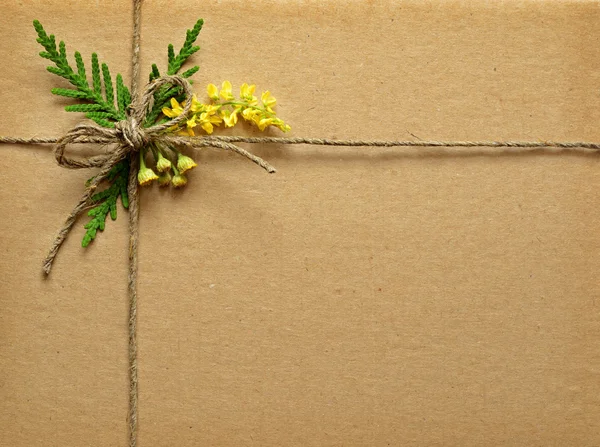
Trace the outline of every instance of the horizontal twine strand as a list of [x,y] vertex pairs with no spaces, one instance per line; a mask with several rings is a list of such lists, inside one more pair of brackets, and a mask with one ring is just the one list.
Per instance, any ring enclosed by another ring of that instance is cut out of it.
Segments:
[[[313,145],[347,147],[443,147],[451,148],[470,147],[511,148],[577,148],[595,150],[600,150],[600,143],[575,141],[496,141],[490,140],[466,141],[410,140],[373,140],[351,139],[312,138],[302,137],[259,137],[237,136],[208,136],[196,137],[174,136],[163,136],[162,141],[185,145],[194,142],[194,146],[212,146],[214,142],[228,143],[274,144],[295,145]],[[61,138],[43,137],[37,137],[25,138],[0,136],[0,143],[15,144],[50,144],[57,143]],[[98,138],[89,137],[82,141],[71,141],[70,144],[96,143],[101,144],[114,143],[114,139],[97,137]]]

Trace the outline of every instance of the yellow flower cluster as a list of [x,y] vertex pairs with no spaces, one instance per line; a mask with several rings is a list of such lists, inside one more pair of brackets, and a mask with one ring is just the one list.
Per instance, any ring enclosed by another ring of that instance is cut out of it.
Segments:
[[[254,94],[256,89],[255,85],[242,84],[238,99],[232,92],[232,84],[228,81],[224,81],[220,89],[212,83],[207,86],[207,92],[210,100],[207,104],[201,103],[193,94],[190,110],[183,124],[170,130],[187,132],[190,136],[195,136],[194,129],[199,127],[208,134],[212,134],[215,126],[234,127],[240,118],[255,125],[262,131],[271,125],[285,132],[290,131],[291,127],[278,117],[274,110],[276,99],[267,91],[262,93],[260,102]],[[155,181],[161,186],[171,185],[177,188],[187,185],[186,172],[197,166],[194,161],[171,146],[155,143],[140,152],[139,161],[138,181],[140,185],[148,185]],[[163,114],[170,119],[181,115],[184,110],[184,103],[180,103],[173,97],[170,101],[171,108],[166,107],[162,109]],[[146,158],[149,152],[152,155],[156,165],[155,170],[146,165]]]
[[[186,130],[190,136],[195,136],[194,129],[199,126],[208,134],[213,133],[214,127],[222,124],[226,127],[232,127],[236,125],[239,117],[255,125],[262,131],[271,126],[277,127],[284,132],[291,130],[290,126],[278,117],[273,109],[277,101],[268,90],[262,93],[260,105],[258,99],[254,94],[256,86],[245,83],[241,85],[239,99],[232,94],[232,84],[228,81],[224,81],[220,89],[214,84],[207,85],[207,92],[210,100],[208,104],[200,103],[195,94],[193,97],[188,118],[182,127],[174,130]],[[182,114],[184,109],[184,103],[180,103],[172,97],[170,108],[166,107],[162,109],[163,114],[172,119]]]

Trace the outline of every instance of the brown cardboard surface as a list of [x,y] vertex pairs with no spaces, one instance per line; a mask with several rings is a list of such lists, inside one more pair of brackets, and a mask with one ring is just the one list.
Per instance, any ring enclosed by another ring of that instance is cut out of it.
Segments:
[[[253,146],[252,150],[274,164],[279,172],[270,176],[237,155],[208,150],[195,154],[199,164],[184,192],[142,190],[139,283],[140,446],[191,446],[600,445],[600,286],[596,276],[600,262],[600,166],[597,154],[563,151],[395,149]],[[143,14],[143,74],[155,60],[164,68],[167,42],[178,43],[198,16],[207,21],[199,39],[197,90],[212,81],[253,82],[277,96],[280,115],[293,125],[292,135],[346,138],[600,140],[599,7],[597,2],[548,1],[460,2],[210,0],[201,1],[146,1]],[[1,147],[2,186],[0,190],[0,410],[0,446],[125,446],[127,405],[126,215],[124,211],[88,249],[81,249],[82,219],[61,251],[50,278],[42,279],[41,262],[57,229],[79,197],[89,173],[56,167],[49,147]],[[131,9],[128,1],[106,0],[101,2],[12,0],[4,3],[0,33],[1,136],[59,136],[82,118],[60,110],[67,101],[48,93],[60,81],[45,71],[31,24],[34,18],[88,58],[93,50],[116,71],[129,76]]]

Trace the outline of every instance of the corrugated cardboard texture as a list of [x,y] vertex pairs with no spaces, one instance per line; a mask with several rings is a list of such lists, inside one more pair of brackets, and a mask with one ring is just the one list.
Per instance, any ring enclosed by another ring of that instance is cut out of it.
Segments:
[[[600,164],[597,154],[565,151],[398,149],[255,146],[250,149],[277,166],[278,174],[269,175],[235,154],[206,150],[195,154],[199,164],[183,192],[142,190],[139,289],[140,447],[191,446],[600,445],[600,285],[597,278],[600,261]],[[312,1],[146,1],[143,13],[143,74],[155,60],[164,68],[167,42],[181,43],[186,29],[203,16],[196,86],[201,93],[208,82],[254,83],[278,97],[280,115],[294,126],[292,135],[342,138],[600,140],[600,10],[597,2],[534,1],[483,2]],[[84,219],[77,224],[46,281],[41,275],[41,262],[55,233],[78,198],[90,173],[57,168],[49,147],[1,147],[0,232],[0,446],[126,446],[127,399],[126,213],[122,211],[88,249],[80,248]],[[129,79],[131,12],[129,1],[9,1],[4,3],[0,31],[0,80],[3,109],[0,135],[59,136],[82,118],[60,110],[69,101],[49,94],[50,88],[66,85],[45,70],[31,23],[34,17],[88,59],[92,51]]]

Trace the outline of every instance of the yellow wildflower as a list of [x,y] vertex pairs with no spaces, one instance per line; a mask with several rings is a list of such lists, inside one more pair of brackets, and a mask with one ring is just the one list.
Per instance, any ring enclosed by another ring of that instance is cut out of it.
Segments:
[[258,102],[257,98],[254,96],[254,92],[256,87],[255,85],[249,85],[245,82],[240,88],[240,97],[244,100],[246,101],[248,106],[255,106],[259,103]]
[[249,107],[242,110],[242,116],[245,120],[254,122],[255,121],[257,116],[260,115],[260,111],[250,107]]
[[[186,123],[169,130],[194,136],[194,127],[199,126],[208,134],[213,134],[215,126],[222,124],[226,127],[234,127],[241,118],[256,125],[261,131],[270,126],[276,127],[285,132],[289,131],[290,127],[277,117],[273,109],[277,101],[267,89],[260,96],[260,101],[254,96],[257,87],[253,84],[243,83],[240,87],[240,93],[239,100],[232,92],[232,85],[230,81],[223,81],[220,89],[214,84],[208,84],[206,90],[210,100],[207,104],[200,103],[195,95],[191,98],[190,115],[186,117]],[[165,115],[172,118],[181,115],[184,109],[183,104],[171,98],[171,108],[165,108],[163,111]]]
[[196,121],[197,116],[195,115],[194,114],[191,118],[186,121],[187,131],[189,136],[195,136],[193,129],[197,124]]
[[273,118],[261,118],[257,123],[258,128],[262,131],[267,127],[273,123]]
[[204,106],[204,104],[200,103],[197,98],[195,93],[194,95],[193,93],[192,100],[190,110],[193,113],[195,113],[203,110]]
[[210,99],[213,100],[218,100],[219,96],[219,91],[217,86],[211,83],[207,85],[207,93]]
[[254,97],[253,96],[256,86],[254,85],[248,85],[247,83],[243,83],[240,88],[240,96],[245,99],[249,99]]
[[194,169],[197,165],[193,159],[178,152],[177,157],[177,169],[179,172],[179,174],[182,174],[189,170]]
[[208,105],[205,112],[201,113],[199,117],[200,122],[200,126],[210,135],[213,131],[213,124],[216,125],[221,124],[223,120],[217,113],[220,107],[221,106]]
[[171,109],[164,107],[162,110],[163,114],[170,118],[174,118],[180,115],[183,113],[183,109],[181,105],[179,104],[175,98],[171,98],[170,102],[171,104]]
[[230,100],[234,99],[234,97],[232,93],[232,85],[230,81],[224,81],[222,84],[222,88],[220,92],[221,97],[225,100]]
[[266,109],[267,110],[272,113],[273,113],[273,109],[271,108],[276,105],[276,100],[272,95],[271,97],[271,93],[267,90],[267,91],[263,92],[261,96],[261,100]]
[[204,131],[208,134],[212,134],[214,130],[214,127],[210,121],[203,121],[205,120],[201,121],[201,126]]
[[216,115],[219,110],[222,107],[219,105],[206,105],[203,111],[209,114],[210,115]]
[[228,110],[222,108],[221,112],[221,116],[226,127],[234,127],[238,120],[237,111],[236,109],[232,112]]

